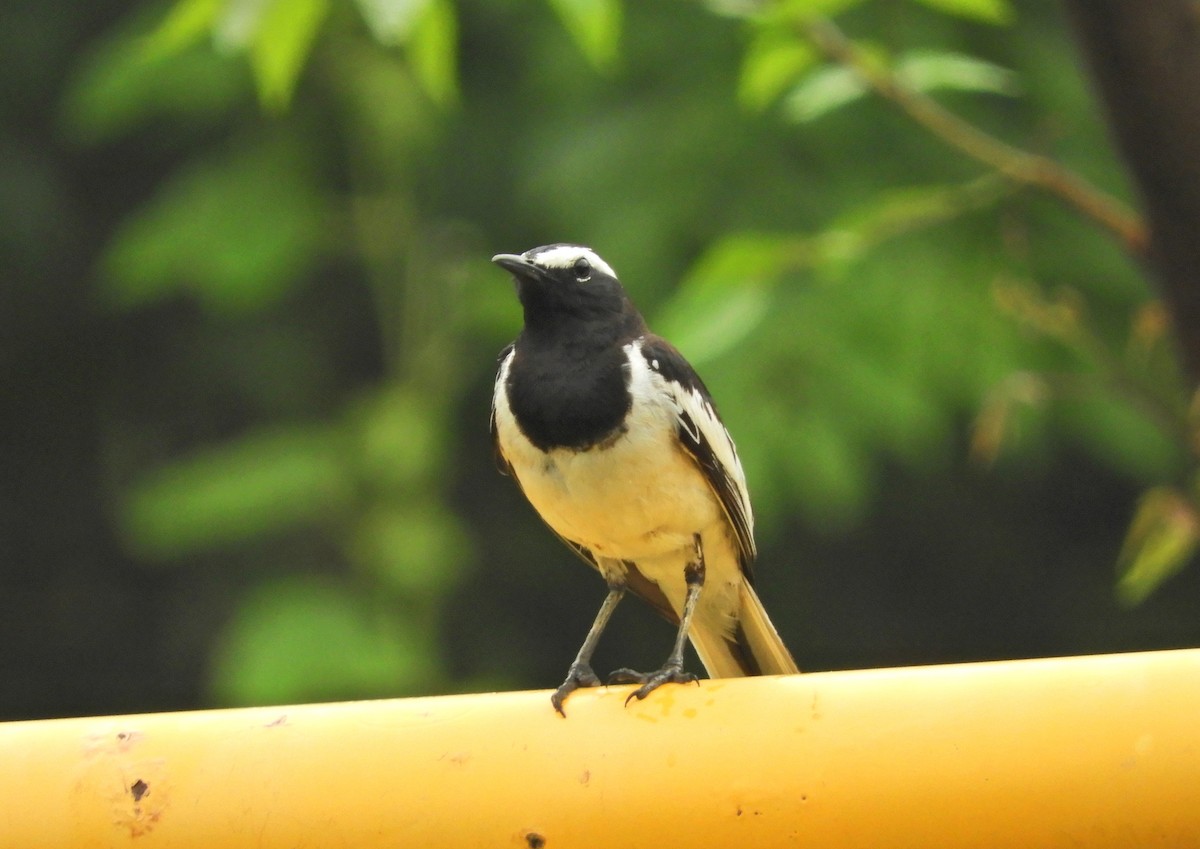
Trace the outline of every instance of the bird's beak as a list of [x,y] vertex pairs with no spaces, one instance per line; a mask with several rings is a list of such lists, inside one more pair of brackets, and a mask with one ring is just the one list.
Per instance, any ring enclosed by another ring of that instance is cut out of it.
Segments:
[[510,272],[519,281],[537,282],[543,279],[545,275],[544,271],[519,255],[509,254],[497,254],[492,259],[493,263]]

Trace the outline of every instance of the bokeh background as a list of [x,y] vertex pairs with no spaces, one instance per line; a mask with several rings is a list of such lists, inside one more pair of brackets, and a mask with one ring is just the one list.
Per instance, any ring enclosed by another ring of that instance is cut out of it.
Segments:
[[[813,46],[810,15],[832,15],[867,63],[996,139],[1053,159],[1124,204],[1132,197],[1059,6],[1035,0],[637,0],[92,0],[72,3],[8,0],[0,45],[0,719],[557,686],[604,593],[604,585],[555,540],[493,464],[487,422],[496,354],[521,326],[510,281],[487,258],[559,240],[589,243],[613,264],[654,328],[673,339],[703,374],[741,448],[758,516],[760,593],[802,668],[814,670],[1175,647],[1200,643],[1200,573],[1181,568],[1195,544],[1192,515],[1173,499],[1195,466],[1179,410],[1187,408],[1162,312],[1146,277],[1117,237],[1072,206],[961,154]],[[672,629],[632,600],[621,608],[597,655],[597,669],[661,664]],[[1144,527],[1121,549],[1140,502]]]

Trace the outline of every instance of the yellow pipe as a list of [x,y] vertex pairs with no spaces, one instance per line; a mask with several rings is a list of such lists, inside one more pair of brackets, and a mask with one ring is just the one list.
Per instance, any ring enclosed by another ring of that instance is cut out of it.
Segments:
[[661,688],[642,703],[622,704],[630,687],[581,691],[568,699],[566,720],[555,715],[545,691],[0,724],[0,846],[13,849],[96,847],[357,847],[751,847],[1200,847],[1200,649],[1165,652],[713,681]]

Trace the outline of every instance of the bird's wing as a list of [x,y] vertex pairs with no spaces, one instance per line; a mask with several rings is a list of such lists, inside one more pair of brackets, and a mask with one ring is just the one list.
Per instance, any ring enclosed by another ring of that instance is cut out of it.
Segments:
[[719,417],[709,393],[699,376],[678,350],[661,337],[648,335],[641,340],[640,350],[649,367],[663,378],[671,402],[675,408],[680,442],[696,462],[719,501],[728,519],[736,541],[742,570],[751,579],[756,550],[753,534],[753,517],[744,474],[733,440]]

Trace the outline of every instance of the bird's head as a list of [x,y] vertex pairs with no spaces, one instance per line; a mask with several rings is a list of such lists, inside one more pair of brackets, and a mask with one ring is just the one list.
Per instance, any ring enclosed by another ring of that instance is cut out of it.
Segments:
[[554,244],[531,249],[522,254],[499,254],[491,258],[493,262],[511,273],[515,279],[518,296],[524,308],[527,327],[545,324],[560,326],[581,322],[617,322],[636,314],[612,268],[590,248],[572,244]]

